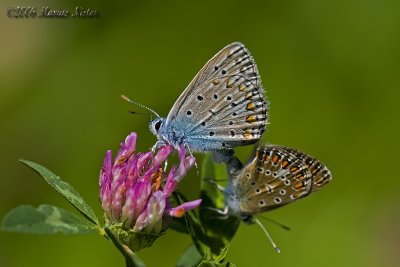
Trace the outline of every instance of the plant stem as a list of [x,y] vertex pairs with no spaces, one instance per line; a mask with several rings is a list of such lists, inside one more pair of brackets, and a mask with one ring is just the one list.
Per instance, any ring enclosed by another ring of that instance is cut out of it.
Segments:
[[113,232],[108,228],[104,228],[108,238],[110,239],[117,248],[123,255],[125,258],[126,266],[129,267],[146,267],[146,266],[142,260],[127,246],[121,243],[120,242]]

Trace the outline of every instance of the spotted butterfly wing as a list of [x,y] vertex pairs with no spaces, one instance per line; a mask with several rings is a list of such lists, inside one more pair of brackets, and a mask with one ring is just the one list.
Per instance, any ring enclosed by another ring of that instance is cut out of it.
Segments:
[[174,104],[166,119],[163,135],[172,142],[184,144],[196,151],[203,151],[216,150],[254,143],[260,139],[265,129],[267,121],[267,105],[256,65],[248,50],[240,43],[232,43],[224,48],[207,63],[196,76]]
[[320,161],[297,150],[292,149],[279,146],[268,145],[259,147],[254,158],[250,163],[234,174],[234,178],[231,182],[227,196],[229,208],[242,215],[251,215],[273,209],[285,205],[303,197],[319,189],[328,182],[332,177],[330,172]]
[[329,182],[332,177],[330,171],[318,160],[298,150],[291,148],[285,147],[284,149],[289,152],[293,155],[298,158],[306,164],[308,169],[310,170],[311,174],[314,178],[313,179],[312,192],[318,191],[322,186]]

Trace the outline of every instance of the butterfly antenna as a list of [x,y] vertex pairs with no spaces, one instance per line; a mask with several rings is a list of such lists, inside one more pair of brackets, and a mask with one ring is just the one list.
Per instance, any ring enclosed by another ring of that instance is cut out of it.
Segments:
[[128,112],[135,115],[143,115],[150,116],[153,114],[147,113],[141,113],[131,110],[128,111]]
[[288,231],[292,229],[288,226],[277,221],[267,217],[260,215],[257,216],[263,219],[273,223],[279,226],[285,230],[289,230]]
[[155,111],[141,104],[130,99],[126,96],[125,95],[121,95],[122,99],[123,99],[128,102],[138,106],[149,111],[155,115],[159,118],[161,118]]
[[259,220],[255,218],[254,221],[258,224],[265,234],[269,240],[276,251],[278,253],[282,252],[280,250],[275,243],[264,226]]

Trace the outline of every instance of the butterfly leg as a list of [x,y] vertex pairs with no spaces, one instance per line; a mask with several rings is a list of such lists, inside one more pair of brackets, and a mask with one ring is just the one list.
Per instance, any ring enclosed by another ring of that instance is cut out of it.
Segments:
[[162,146],[168,145],[163,141],[157,141],[153,146],[151,150],[153,153],[159,148]]
[[228,214],[229,208],[228,206],[224,206],[226,207],[222,210],[216,208],[210,207],[205,207],[205,209],[212,211],[220,215],[221,215],[223,216],[218,216],[218,219],[226,219],[230,216]]
[[168,165],[168,161],[167,158],[164,162],[164,167],[163,171],[166,172]]
[[218,190],[223,193],[225,193],[225,188],[218,184],[217,184],[215,180],[211,179],[206,179],[204,180],[208,182]]

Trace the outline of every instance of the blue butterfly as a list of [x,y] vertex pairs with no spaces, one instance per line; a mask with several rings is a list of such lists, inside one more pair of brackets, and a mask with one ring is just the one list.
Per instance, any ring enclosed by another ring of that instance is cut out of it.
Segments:
[[235,42],[225,47],[212,58],[199,72],[175,102],[166,118],[161,118],[154,110],[148,109],[158,117],[150,122],[150,130],[158,139],[156,147],[168,144],[172,145],[176,148],[184,146],[190,150],[199,152],[224,150],[233,148],[237,146],[248,145],[256,142],[261,138],[268,120],[268,105],[265,99],[264,92],[255,62],[247,49],[241,43]]

